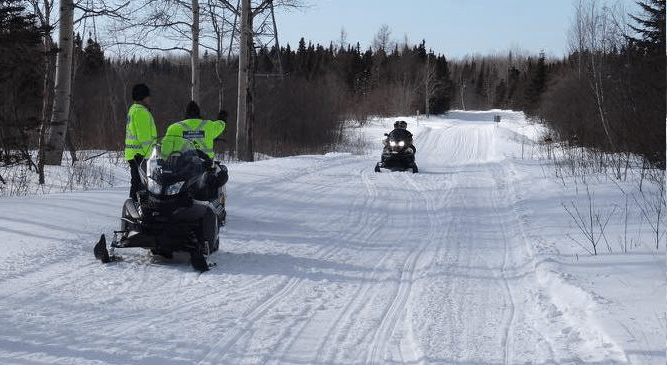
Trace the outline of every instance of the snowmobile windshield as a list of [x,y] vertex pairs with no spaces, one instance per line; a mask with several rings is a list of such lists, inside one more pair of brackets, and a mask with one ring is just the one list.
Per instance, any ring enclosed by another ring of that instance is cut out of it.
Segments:
[[173,136],[166,136],[162,140],[155,143],[150,158],[146,161],[147,187],[150,192],[157,195],[174,195],[178,193],[186,182],[191,178],[200,175],[203,171],[203,163],[205,154],[197,148],[196,144],[185,138]]

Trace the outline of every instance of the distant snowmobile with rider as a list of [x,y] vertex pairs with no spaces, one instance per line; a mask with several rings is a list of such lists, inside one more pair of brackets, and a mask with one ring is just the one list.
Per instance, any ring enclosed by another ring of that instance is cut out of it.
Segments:
[[415,155],[416,149],[413,143],[413,136],[407,129],[407,123],[402,120],[394,122],[394,129],[389,133],[385,133],[385,137],[383,141],[384,146],[381,157],[381,161],[376,164],[375,168],[375,172],[380,172],[384,170],[391,171],[405,171],[410,170],[414,173],[418,173],[418,168],[415,162]]

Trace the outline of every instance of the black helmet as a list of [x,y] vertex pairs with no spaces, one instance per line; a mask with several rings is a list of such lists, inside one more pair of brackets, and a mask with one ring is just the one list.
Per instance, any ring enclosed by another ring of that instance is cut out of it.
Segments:
[[132,93],[132,97],[133,101],[140,101],[150,96],[150,91],[148,87],[144,84],[140,84],[133,85]]
[[401,120],[394,122],[394,128],[397,129],[406,129],[407,127],[407,123],[405,121]]

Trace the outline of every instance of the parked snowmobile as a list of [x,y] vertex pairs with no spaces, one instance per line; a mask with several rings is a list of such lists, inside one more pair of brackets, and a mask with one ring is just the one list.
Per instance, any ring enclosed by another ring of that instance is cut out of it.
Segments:
[[225,185],[228,176],[226,167],[212,160],[191,141],[180,137],[167,136],[153,146],[151,156],[143,161],[139,169],[143,188],[137,194],[137,202],[127,198],[122,209],[120,230],[114,232],[114,238],[108,250],[104,234],[94,249],[95,256],[105,263],[119,259],[113,254],[116,248],[138,247],[149,249],[154,254],[170,258],[177,251],[190,252],[192,267],[203,272],[209,269],[208,256],[219,249],[219,229],[226,220],[225,202],[226,198]]
[[383,141],[384,147],[381,157],[381,161],[376,164],[375,168],[375,172],[381,172],[382,170],[395,171],[405,171],[410,170],[414,173],[418,173],[418,168],[415,162],[415,148],[412,139],[412,134],[406,128],[407,124],[403,121],[399,121],[395,123],[395,129],[386,135]]

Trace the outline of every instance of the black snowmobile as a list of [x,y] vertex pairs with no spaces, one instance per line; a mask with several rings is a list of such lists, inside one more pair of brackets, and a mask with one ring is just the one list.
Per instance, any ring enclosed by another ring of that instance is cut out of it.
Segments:
[[411,133],[405,129],[406,125],[403,121],[395,122],[395,129],[387,134],[385,132],[384,147],[381,157],[381,161],[376,164],[375,168],[375,172],[380,172],[384,170],[393,171],[405,171],[410,170],[414,173],[418,173],[418,168],[415,162],[415,154],[416,150],[413,144]]
[[[225,166],[215,162],[189,140],[178,137],[167,136],[153,146],[151,156],[142,162],[139,169],[143,188],[137,194],[137,200],[127,199],[122,208],[120,230],[114,232],[113,240],[108,249],[104,233],[94,248],[95,257],[105,263],[119,259],[114,253],[115,248],[139,247],[148,249],[154,254],[170,259],[175,251],[190,252],[192,266],[197,270],[202,272],[209,269],[208,256],[219,249],[219,230],[226,220],[225,202],[226,198],[225,185],[228,178],[227,170]],[[170,153],[166,150],[177,152]]]

